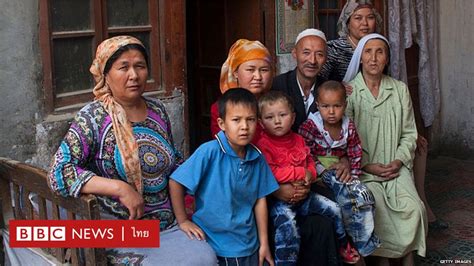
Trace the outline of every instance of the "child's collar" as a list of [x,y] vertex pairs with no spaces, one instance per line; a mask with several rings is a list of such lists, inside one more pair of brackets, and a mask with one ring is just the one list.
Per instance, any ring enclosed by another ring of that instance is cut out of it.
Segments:
[[[217,141],[223,153],[224,153],[233,157],[237,157],[240,158],[233,149],[230,145],[224,131],[221,130],[218,134],[215,135]],[[251,143],[247,145],[246,146],[246,153],[244,161],[249,161],[257,159],[261,154],[261,152],[256,146]]]

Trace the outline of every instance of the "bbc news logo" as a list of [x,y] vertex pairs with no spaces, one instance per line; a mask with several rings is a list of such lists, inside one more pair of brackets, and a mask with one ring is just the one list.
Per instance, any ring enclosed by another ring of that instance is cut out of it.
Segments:
[[59,220],[10,220],[10,247],[51,247],[55,248],[62,247],[144,247],[159,247],[159,220]]
[[16,237],[17,241],[66,241],[66,229],[63,225],[62,227],[54,226],[49,227],[45,226],[17,226],[16,229]]

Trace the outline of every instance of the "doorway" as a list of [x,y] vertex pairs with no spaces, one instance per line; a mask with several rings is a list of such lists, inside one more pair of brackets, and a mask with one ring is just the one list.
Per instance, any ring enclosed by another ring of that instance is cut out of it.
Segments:
[[226,58],[230,46],[238,39],[243,38],[251,40],[259,40],[265,44],[265,11],[264,0],[242,0],[238,1],[226,0],[187,0],[186,4],[187,48],[188,97],[190,130],[190,152],[194,151],[200,144],[211,139],[210,128],[210,106],[217,100],[221,93],[219,87],[220,69]]

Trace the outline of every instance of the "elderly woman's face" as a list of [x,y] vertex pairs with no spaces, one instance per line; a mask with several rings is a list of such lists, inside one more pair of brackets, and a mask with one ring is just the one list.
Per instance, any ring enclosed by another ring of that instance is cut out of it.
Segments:
[[145,58],[140,51],[134,49],[123,52],[122,54],[112,65],[105,77],[114,98],[123,103],[132,102],[140,98],[144,91],[146,82],[148,75],[148,70]]
[[350,37],[354,39],[359,40],[366,35],[375,32],[376,26],[376,18],[374,14],[370,8],[362,8],[357,10],[353,13],[349,19],[348,24],[348,28]]
[[388,48],[384,40],[378,39],[372,39],[366,43],[362,52],[361,60],[362,68],[364,74],[373,75],[378,75],[382,74],[384,69],[388,62]]
[[234,76],[237,78],[239,87],[245,88],[251,92],[257,97],[266,91],[268,91],[271,87],[273,79],[273,75],[272,70],[270,64],[266,60],[260,59],[256,59],[254,60],[250,60],[242,63],[234,73]]

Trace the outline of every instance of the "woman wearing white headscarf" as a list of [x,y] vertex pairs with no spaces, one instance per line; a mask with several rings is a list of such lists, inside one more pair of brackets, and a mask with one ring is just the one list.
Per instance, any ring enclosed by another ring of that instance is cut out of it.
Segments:
[[362,159],[363,173],[360,178],[374,194],[376,200],[375,231],[381,239],[382,245],[372,255],[389,258],[403,258],[403,265],[413,263],[413,251],[417,251],[418,255],[425,256],[426,244],[427,221],[425,208],[417,193],[413,179],[413,174],[412,170],[417,134],[411,100],[407,87],[403,82],[396,80],[383,73],[389,62],[390,49],[387,39],[380,34],[370,34],[360,39],[344,79],[351,80],[350,84],[353,88],[353,92],[348,99],[347,115],[353,119],[357,127],[363,149],[363,155]]
[[[327,60],[318,75],[322,81],[329,80],[334,80],[348,82],[351,80],[344,79],[345,74],[355,49],[360,39],[366,35],[372,33],[381,33],[383,24],[381,16],[373,6],[370,0],[348,0],[342,10],[337,24],[339,39],[327,41]],[[430,230],[445,229],[449,226],[444,220],[438,219],[430,207],[426,198],[424,186],[425,181],[426,165],[428,146],[428,142],[423,136],[419,135],[417,139],[417,147],[413,170],[414,172],[415,182],[419,196],[423,201],[427,210]],[[346,86],[349,95],[352,91],[352,87]]]

